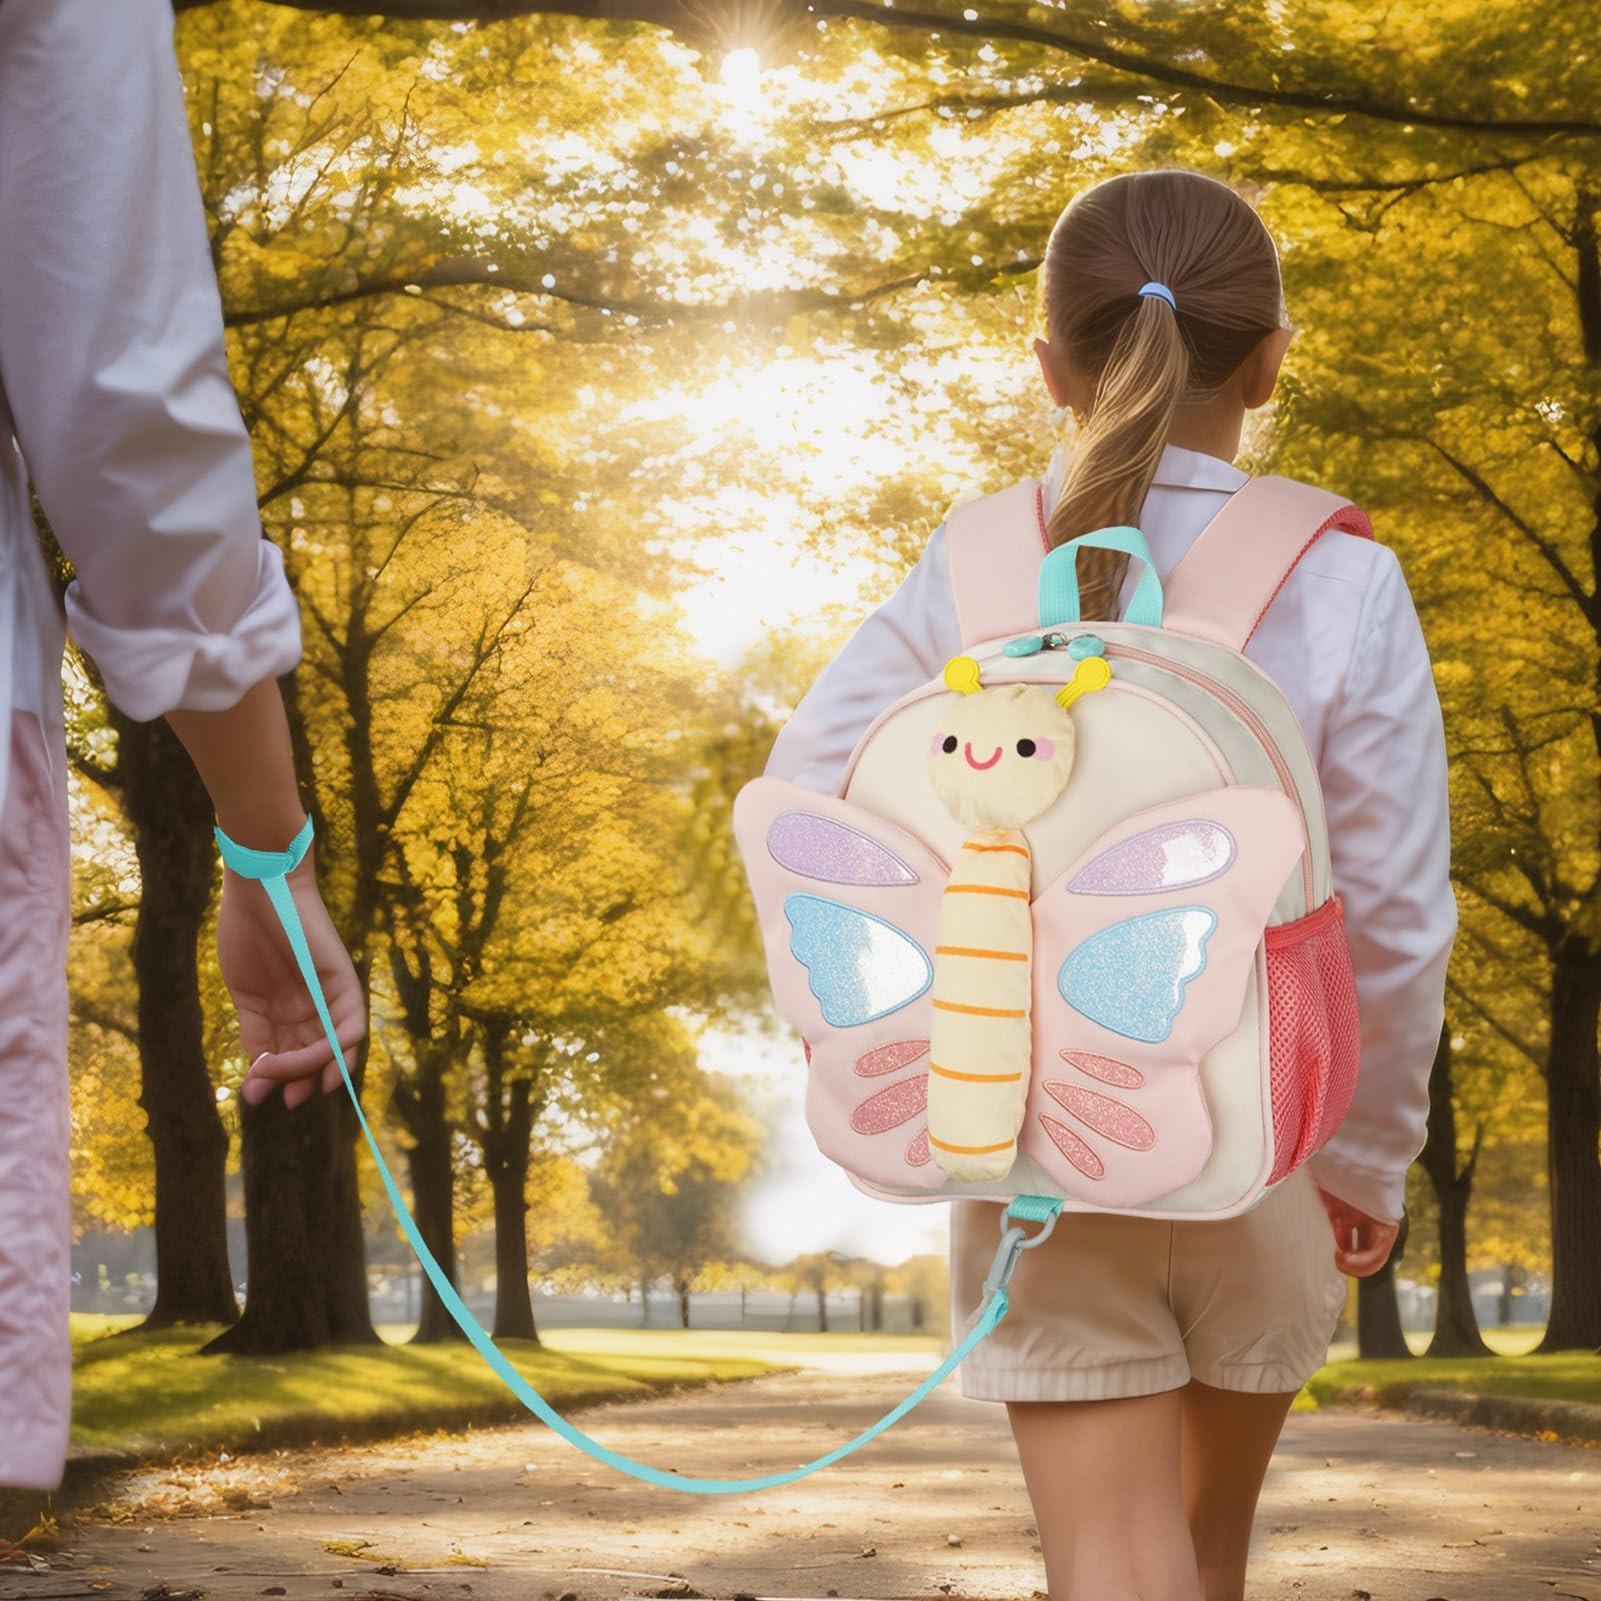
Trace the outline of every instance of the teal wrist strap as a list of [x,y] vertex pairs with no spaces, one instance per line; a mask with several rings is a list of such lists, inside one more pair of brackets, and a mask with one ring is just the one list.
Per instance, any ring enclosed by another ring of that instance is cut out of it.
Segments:
[[[1039,1243],[1049,1234],[1063,1203],[1055,1197],[1018,1197],[1003,1211],[1001,1240],[985,1286],[985,1299],[969,1331],[932,1373],[894,1407],[855,1438],[796,1468],[753,1477],[721,1479],[692,1477],[641,1463],[605,1446],[559,1415],[498,1349],[466,1305],[424,1241],[364,1113],[344,1057],[286,877],[304,857],[313,836],[309,818],[286,852],[260,852],[237,845],[219,829],[215,830],[224,863],[238,875],[260,881],[283,928],[335,1058],[361,1130],[401,1228],[424,1273],[454,1322],[491,1370],[524,1407],[577,1449],[619,1472],[661,1488],[703,1495],[741,1494],[793,1483],[850,1455],[884,1432],[937,1388],[1004,1318],[1008,1305],[1007,1288],[1021,1251]],[[1017,1220],[1041,1225],[1030,1235]]]
[[1161,585],[1145,536],[1133,526],[1114,526],[1092,531],[1067,541],[1048,552],[1040,568],[1038,583],[1039,626],[1043,629],[1081,621],[1081,606],[1076,567],[1078,551],[1085,547],[1121,551],[1138,558],[1142,564],[1141,574],[1123,621],[1159,627],[1163,619],[1164,603]]

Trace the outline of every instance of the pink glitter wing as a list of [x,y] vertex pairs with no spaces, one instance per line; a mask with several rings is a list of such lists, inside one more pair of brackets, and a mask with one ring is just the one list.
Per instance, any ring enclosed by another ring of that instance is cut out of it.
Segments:
[[[852,804],[778,779],[761,778],[744,787],[735,804],[735,830],[755,900],[776,1007],[810,1046],[806,1104],[808,1124],[821,1151],[856,1177],[891,1191],[937,1189],[945,1179],[929,1158],[926,1135],[927,1054],[932,1022],[931,990],[914,994],[918,956],[932,951],[948,867],[917,838]],[[844,951],[833,938],[835,928],[849,929],[858,914],[876,923],[858,950]],[[843,1006],[838,996],[847,991],[863,1003]]]
[[[1031,1085],[1019,1145],[1066,1194],[1109,1207],[1140,1206],[1183,1186],[1201,1172],[1212,1149],[1210,1116],[1199,1076],[1202,1057],[1237,1026],[1270,912],[1305,845],[1299,808],[1277,790],[1233,785],[1152,808],[1110,830],[1034,900],[1035,942],[1032,1009],[1037,1062],[1061,1060],[1066,1071],[1038,1071]],[[1201,934],[1184,961],[1156,948],[1144,965],[1128,965],[1128,956],[1139,951],[1138,927],[1172,928],[1182,913]],[[1131,1011],[1129,996],[1158,991],[1157,1027],[1110,1026]],[[1173,961],[1153,978],[1151,961]]]

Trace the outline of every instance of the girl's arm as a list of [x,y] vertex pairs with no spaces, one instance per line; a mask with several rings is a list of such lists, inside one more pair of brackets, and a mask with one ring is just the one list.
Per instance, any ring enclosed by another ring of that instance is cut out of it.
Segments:
[[764,772],[828,794],[836,793],[851,752],[872,719],[897,698],[940,674],[947,660],[960,652],[960,634],[948,571],[944,524],[933,533],[924,552],[892,596],[866,617],[815,682],[775,741]]
[[1424,1143],[1428,1109],[1428,1078],[1443,1019],[1445,974],[1458,920],[1451,883],[1447,756],[1441,712],[1424,636],[1394,552],[1378,546],[1376,570],[1365,596],[1343,695],[1331,714],[1320,763],[1328,822],[1335,889],[1341,894],[1354,965],[1362,1039],[1359,1075],[1352,1106],[1341,1128],[1308,1165],[1323,1190],[1375,1220],[1398,1220],[1403,1213],[1406,1171]]

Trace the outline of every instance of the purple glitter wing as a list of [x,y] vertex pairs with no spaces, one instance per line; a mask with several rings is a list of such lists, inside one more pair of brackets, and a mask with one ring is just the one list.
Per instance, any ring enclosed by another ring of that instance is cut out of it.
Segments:
[[1237,849],[1232,834],[1220,824],[1203,819],[1192,819],[1155,826],[1117,844],[1093,859],[1066,886],[1071,893],[1095,895],[1114,895],[1155,893],[1202,884],[1222,875],[1234,860]]
[[792,810],[778,814],[769,825],[766,840],[768,852],[781,866],[801,876],[841,885],[909,885],[917,882],[917,875],[894,854],[861,831],[814,813]]

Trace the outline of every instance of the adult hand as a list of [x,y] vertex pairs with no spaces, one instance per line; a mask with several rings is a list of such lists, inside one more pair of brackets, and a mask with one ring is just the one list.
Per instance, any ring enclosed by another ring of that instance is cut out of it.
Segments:
[[[237,1009],[242,1043],[252,1063],[240,1093],[251,1106],[260,1105],[281,1086],[286,1107],[294,1108],[309,1100],[318,1088],[332,1094],[341,1084],[340,1071],[290,947],[262,885],[225,869],[218,923],[218,946],[222,975]],[[287,878],[347,1065],[366,1030],[365,1000],[350,958],[337,935],[316,884],[311,851]]]
[[1320,1188],[1319,1193],[1335,1236],[1335,1260],[1342,1272],[1355,1277],[1367,1277],[1379,1271],[1388,1259],[1399,1233],[1400,1222],[1373,1218],[1350,1203]]

